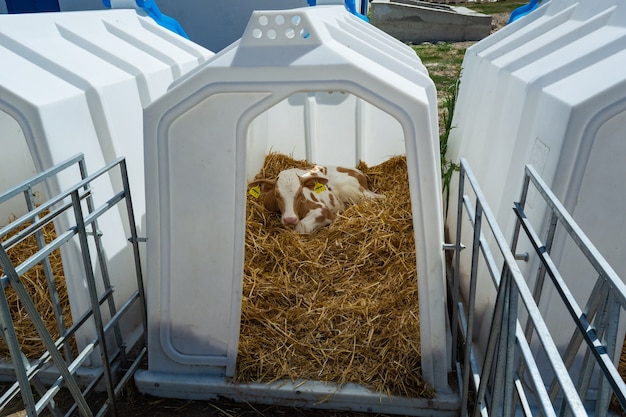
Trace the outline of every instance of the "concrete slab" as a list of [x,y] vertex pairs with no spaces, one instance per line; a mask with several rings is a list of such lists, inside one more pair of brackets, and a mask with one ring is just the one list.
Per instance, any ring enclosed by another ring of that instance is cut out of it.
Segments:
[[464,7],[430,3],[416,0],[373,0],[370,4],[370,22],[375,26],[401,41],[415,43],[445,41],[475,41],[483,39],[491,33],[491,15],[487,15],[476,12]]

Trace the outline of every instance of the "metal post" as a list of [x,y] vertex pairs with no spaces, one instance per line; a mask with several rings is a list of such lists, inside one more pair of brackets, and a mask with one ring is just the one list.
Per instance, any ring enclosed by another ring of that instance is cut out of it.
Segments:
[[454,259],[453,284],[452,295],[453,299],[451,325],[452,336],[451,357],[451,363],[457,362],[457,349],[459,328],[459,317],[460,283],[460,267],[461,245],[463,210],[463,204],[464,184],[465,178],[462,166],[459,173],[458,198],[456,225]]
[[84,270],[86,277],[92,311],[96,329],[103,365],[106,389],[109,397],[111,410],[113,417],[117,416],[117,409],[115,400],[113,376],[110,367],[108,348],[104,331],[104,325],[99,306],[97,289],[95,283],[95,279],[93,271],[84,219],[78,190],[73,190],[71,196],[80,244]]
[[[104,254],[101,238],[101,233],[99,229],[97,220],[94,220],[91,225],[91,233],[94,240],[98,262],[100,268],[104,290],[106,291],[112,288],[107,263]],[[117,324],[114,328],[115,339],[121,353],[125,356],[125,349],[123,349],[123,340],[119,326]],[[93,213],[95,209],[93,198],[94,197],[89,193],[86,199],[88,213]],[[110,316],[114,316],[116,312],[115,300],[111,297],[107,299]],[[83,179],[87,178],[87,171],[85,161],[82,160],[78,162],[82,180]],[[83,187],[86,192],[89,188],[89,185],[87,182]],[[127,360],[123,357],[123,361]]]
[[[34,305],[26,289],[21,281],[4,249],[0,247],[0,264],[7,267],[5,273],[11,284],[24,306],[24,307],[47,350],[55,363],[65,382],[67,387],[72,394],[79,407],[79,409],[84,416],[91,417],[92,414],[75,380],[65,364],[64,359],[56,347]],[[29,392],[31,387],[28,387]]]
[[496,360],[496,350],[499,339],[499,332],[503,318],[503,312],[505,301],[505,295],[503,289],[508,285],[507,281],[508,277],[502,277],[496,299],[492,321],[490,329],[483,367],[481,373],[480,384],[477,391],[475,402],[475,407],[473,417],[479,417],[481,408],[484,407],[489,377],[492,371],[493,365]]
[[[516,333],[518,321],[518,291],[512,279],[507,279],[510,283],[508,288],[509,296],[509,308],[507,314],[508,320],[506,324],[507,335],[506,340],[507,344],[506,349],[506,366],[504,392],[503,417],[511,417],[515,415],[515,402],[514,398],[515,388],[515,383],[517,380],[517,373],[515,370]],[[510,270],[507,266],[505,274],[511,274]]]
[[[66,335],[66,326],[61,306],[52,268],[48,256],[42,262],[43,271],[46,279],[50,299],[54,313],[58,331],[60,336]],[[35,209],[34,193],[32,191],[32,187],[28,186],[24,193],[27,206],[29,212]],[[35,233],[35,238],[37,247],[40,251],[46,244],[42,229],[38,229]],[[65,342],[63,352],[66,359],[69,363],[73,360],[71,347],[68,340]],[[33,223],[40,220],[39,214],[33,217]]]
[[505,386],[507,382],[506,377],[508,346],[508,339],[509,333],[508,329],[510,312],[510,306],[511,280],[509,268],[505,265],[498,293],[503,293],[502,302],[502,317],[500,321],[500,325],[497,329],[496,337],[495,365],[493,386],[498,388],[493,389],[489,411],[495,415],[504,415],[498,411],[500,403],[506,391]]
[[144,330],[143,335],[144,343],[144,347],[148,347],[147,330],[148,326],[145,293],[143,283],[143,275],[140,256],[139,245],[139,239],[137,231],[129,181],[126,166],[126,160],[121,160],[121,171],[126,205],[130,228],[131,240],[135,262],[135,269],[138,291],[141,307],[141,317]]
[[[6,296],[6,289],[2,288],[2,295],[0,298],[0,320],[2,335],[8,347],[14,367],[22,398],[27,415],[32,416],[37,415],[33,393],[30,386],[24,362],[19,360],[22,354],[20,349]],[[0,265],[7,275],[7,271],[13,267],[2,245],[0,243]]]

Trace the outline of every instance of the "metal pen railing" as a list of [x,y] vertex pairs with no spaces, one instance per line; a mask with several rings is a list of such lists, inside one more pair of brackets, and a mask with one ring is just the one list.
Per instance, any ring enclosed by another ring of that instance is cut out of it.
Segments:
[[[95,415],[103,415],[108,412],[117,416],[116,398],[125,384],[129,381],[146,354],[146,336],[147,320],[137,234],[125,161],[122,157],[107,165],[91,175],[87,175],[83,155],[77,155],[0,195],[0,204],[23,193],[29,212],[0,228],[0,257],[2,292],[0,296],[0,321],[2,325],[2,337],[6,341],[17,380],[0,396],[0,412],[19,394],[28,416],[38,416],[46,407],[54,416],[69,415],[77,411],[85,417],[95,414],[86,398],[102,382],[109,397]],[[125,203],[128,219],[130,239],[135,260],[135,272],[137,288],[128,298],[116,304],[97,225],[97,219],[121,202]],[[82,258],[82,269],[88,290],[91,307],[80,317],[74,317],[72,325],[68,327],[63,319],[62,308],[49,259],[50,255],[69,242],[78,239]],[[12,317],[6,294],[11,290],[15,292],[44,346],[45,352],[36,360],[28,360],[19,343],[13,321],[20,317]],[[38,264],[42,264],[59,336],[55,341],[47,328],[21,277]],[[59,193],[35,208],[34,188],[73,166],[78,166],[81,180],[68,189]],[[119,169],[122,190],[113,193],[104,204],[96,207],[92,197],[90,184],[98,178],[111,173]],[[121,318],[138,302],[144,334],[137,346],[132,346],[125,340],[119,326]],[[79,385],[77,371],[97,348],[102,360],[102,366],[85,388]],[[96,338],[85,345],[77,355],[73,356],[70,342],[76,332],[90,320],[95,324]],[[9,257],[10,248],[34,235],[38,249],[25,260],[16,265]],[[46,244],[42,231],[44,227],[60,217],[69,219],[70,225],[66,230],[57,230],[56,237]],[[74,401],[65,414],[53,399],[63,386],[68,389]],[[46,387],[40,377],[41,371],[53,369],[59,374],[54,382]],[[89,241],[94,243],[101,278],[96,278]],[[101,311],[104,305],[108,308],[109,319],[105,320]],[[129,349],[136,347],[139,353],[130,354]]]
[[[526,166],[520,202],[513,205],[517,218],[512,248],[514,252],[518,244],[520,231],[523,230],[530,241],[540,261],[540,266],[537,272],[533,292],[536,303],[540,302],[546,275],[550,278],[576,327],[563,356],[568,369],[572,365],[583,342],[587,345],[582,365],[582,370],[577,379],[576,384],[579,394],[584,401],[587,397],[596,366],[600,369],[599,384],[594,413],[597,416],[606,416],[611,395],[615,396],[622,409],[626,410],[626,385],[614,365],[613,359],[619,346],[619,353],[624,342],[618,343],[618,327],[621,313],[626,310],[626,287],[620,278],[576,223],[532,166]],[[550,255],[558,226],[564,231],[596,273],[597,278],[583,310],[571,292]],[[545,239],[541,239],[524,213],[531,183],[547,204],[549,215],[549,221]],[[550,397],[554,402],[559,392],[558,386],[553,383],[549,389]],[[526,328],[526,337],[531,338],[532,328]]]
[[[598,365],[604,380],[596,404],[596,415],[606,415],[609,395],[614,393],[624,408],[623,399],[626,389],[612,362],[616,336],[615,306],[623,304],[625,291],[622,283],[583,234],[536,173],[529,166],[522,196],[522,203],[515,204],[519,220],[512,250],[508,245],[466,160],[461,160],[459,178],[459,206],[457,212],[456,242],[452,246],[454,253],[452,281],[450,285],[453,302],[453,323],[459,323],[453,329],[453,339],[461,340],[463,364],[458,370],[462,375],[462,415],[484,416],[493,415],[511,416],[515,414],[555,416],[560,415],[586,416],[589,412],[585,407],[586,393],[594,365]],[[580,244],[585,247],[590,261],[598,271],[600,284],[596,285],[585,313],[578,308],[563,281],[558,279],[558,272],[549,258],[549,252],[539,240],[534,240],[535,250],[543,260],[544,270],[553,280],[577,325],[577,331],[565,355],[560,354],[538,306],[537,288],[532,292],[517,263],[522,258],[514,254],[520,227],[533,239],[537,236],[526,220],[523,211],[529,182],[535,184],[558,220],[566,225],[567,232],[573,232]],[[478,282],[492,281],[496,298],[486,345],[481,349],[475,341],[474,324],[476,317],[476,294]],[[582,379],[574,382],[569,369],[582,340],[586,341],[591,353],[586,357]],[[469,217],[473,231],[469,266],[461,260],[464,216]],[[539,365],[537,350],[531,349],[532,335],[547,360]],[[460,283],[461,269],[469,267],[467,282]],[[460,288],[462,284],[468,286],[464,303]],[[596,331],[588,322],[595,316]],[[597,337],[600,333],[606,337],[603,342]],[[598,313],[600,305],[609,306]],[[520,324],[525,320],[525,328]]]

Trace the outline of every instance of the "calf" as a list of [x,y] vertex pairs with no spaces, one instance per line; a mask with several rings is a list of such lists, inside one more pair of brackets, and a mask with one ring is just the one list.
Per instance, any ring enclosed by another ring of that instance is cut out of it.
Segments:
[[293,227],[296,232],[304,234],[313,232],[319,228],[331,223],[339,212],[343,211],[345,203],[354,202],[364,197],[371,198],[384,198],[384,196],[374,193],[367,189],[367,179],[363,173],[355,169],[316,166],[309,170],[293,168],[281,171],[276,179],[263,179],[254,181],[249,184],[250,193],[262,199],[263,204],[268,210],[281,213],[281,222],[288,227]]
[[366,175],[356,168],[348,168],[333,166],[326,167],[317,165],[310,170],[312,172],[320,172],[328,178],[328,182],[333,189],[335,193],[343,203],[353,203],[357,202],[363,198],[385,198],[384,195],[374,193],[368,189],[368,183]]

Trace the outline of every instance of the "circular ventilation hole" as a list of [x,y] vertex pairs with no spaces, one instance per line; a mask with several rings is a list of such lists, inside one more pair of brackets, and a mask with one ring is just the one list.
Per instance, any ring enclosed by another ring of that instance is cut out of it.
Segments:
[[279,14],[275,16],[275,22],[277,25],[281,25],[285,23],[285,19],[284,16]]
[[300,36],[304,39],[308,39],[310,37],[310,33],[307,28],[302,28],[300,32]]
[[252,36],[256,39],[258,39],[262,37],[262,33],[261,29],[258,28],[254,28],[252,32]]
[[296,26],[298,26],[301,22],[301,16],[297,15],[293,15],[291,20],[292,24]]
[[268,29],[267,36],[268,38],[274,40],[272,39],[276,39],[277,34],[275,30],[274,29],[270,29],[269,31]]
[[258,20],[260,25],[262,26],[266,26],[269,22],[269,20],[267,16],[265,15],[261,15]]
[[289,39],[293,39],[295,36],[295,30],[292,28],[287,28],[285,31],[285,36]]

